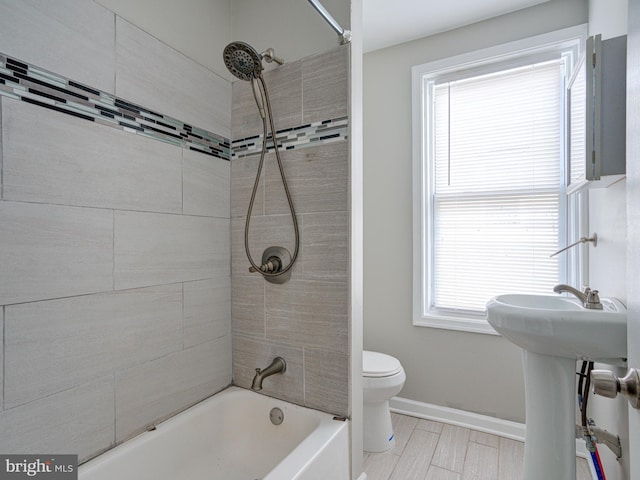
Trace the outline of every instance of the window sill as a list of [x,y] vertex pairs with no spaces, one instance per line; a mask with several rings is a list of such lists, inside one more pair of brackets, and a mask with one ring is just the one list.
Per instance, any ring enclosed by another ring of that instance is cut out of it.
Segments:
[[439,315],[430,315],[414,319],[413,324],[414,326],[434,328],[483,334],[499,336],[499,335],[488,322],[485,317],[479,317],[475,318],[469,317],[458,317]]

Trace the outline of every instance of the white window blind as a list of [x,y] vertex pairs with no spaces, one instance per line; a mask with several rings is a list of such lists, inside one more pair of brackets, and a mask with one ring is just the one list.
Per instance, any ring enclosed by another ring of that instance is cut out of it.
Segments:
[[445,83],[431,84],[432,119],[431,180],[431,274],[429,284],[430,309],[482,313],[488,300],[495,295],[511,292],[549,293],[559,278],[558,258],[548,256],[558,249],[560,223],[564,221],[562,187],[563,63],[558,60]]

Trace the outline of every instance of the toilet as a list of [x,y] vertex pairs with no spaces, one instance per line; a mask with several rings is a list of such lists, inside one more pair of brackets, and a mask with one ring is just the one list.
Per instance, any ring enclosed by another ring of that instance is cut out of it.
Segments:
[[363,351],[363,401],[364,405],[363,418],[364,441],[363,446],[366,452],[383,452],[395,447],[395,441],[388,402],[391,398],[399,393],[403,386],[406,378],[405,373],[399,361],[390,355],[371,351]]

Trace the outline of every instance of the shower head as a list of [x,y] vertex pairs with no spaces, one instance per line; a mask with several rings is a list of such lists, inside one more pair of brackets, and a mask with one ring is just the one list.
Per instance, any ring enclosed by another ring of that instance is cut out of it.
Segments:
[[243,42],[233,42],[226,46],[223,52],[223,56],[225,64],[228,69],[233,75],[242,80],[250,81],[251,79],[260,77],[263,69],[261,55],[251,46]]

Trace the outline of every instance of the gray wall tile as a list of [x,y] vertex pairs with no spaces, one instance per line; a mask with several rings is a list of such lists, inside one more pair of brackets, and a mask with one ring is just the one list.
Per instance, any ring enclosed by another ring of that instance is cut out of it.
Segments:
[[[230,165],[220,160],[149,139],[1,97],[0,102],[0,199],[0,357],[0,451],[66,451],[87,459],[113,446],[117,440],[127,439],[149,423],[181,410],[227,386],[231,380],[232,362],[230,324]],[[223,136],[231,136],[231,84],[93,2],[81,0],[26,0],[19,2],[0,0],[0,50],[4,53]]]
[[[280,152],[295,209],[298,214],[311,212],[332,211],[348,211],[348,173],[349,144],[345,141]],[[274,214],[284,214],[289,212],[289,208],[283,188],[279,170],[274,159],[269,158],[266,168],[265,212],[269,215]],[[275,157],[273,153],[269,157]]]
[[121,289],[209,278],[228,275],[230,266],[229,220],[213,218],[117,211],[115,215],[115,287]]
[[[264,73],[265,81],[269,95],[276,130],[302,125],[302,64],[298,61],[275,68]],[[263,124],[257,108],[251,83],[247,81],[236,80],[233,84],[232,125],[233,140],[263,133]],[[271,128],[267,122],[268,132]]]
[[266,395],[271,396],[302,405],[304,404],[304,397],[303,352],[302,348],[267,340],[247,337],[240,335],[233,335],[233,374],[234,384],[246,388],[250,388],[255,374],[255,369],[268,367],[276,356],[280,356],[285,359],[287,367],[284,373],[271,376],[264,380],[262,393]]
[[266,332],[264,303],[264,280],[261,275],[247,276],[234,275],[232,282],[232,314],[233,330],[234,334],[243,334],[265,338]]
[[301,260],[301,273],[305,278],[328,279],[339,279],[344,280],[348,279],[349,259],[349,219],[348,212],[317,213],[303,214],[302,233],[303,242]]
[[182,212],[182,166],[181,149],[167,144],[14,100],[9,99],[4,104],[3,126],[4,148],[4,199],[83,206],[177,213]]
[[[255,263],[260,264],[264,250],[270,246],[281,246],[286,248],[292,256],[295,248],[295,240],[293,226],[290,215],[273,215],[269,216],[252,216],[249,228],[249,244],[250,252]],[[240,217],[231,219],[231,240],[234,247],[232,254],[232,270],[234,275],[249,275],[249,269],[251,265],[246,255],[244,241],[245,219]],[[293,274],[299,267],[297,262],[293,269]],[[298,215],[298,223],[301,224],[301,219]]]
[[118,442],[124,440],[141,431],[149,424],[183,409],[203,399],[228,386],[231,381],[231,339],[229,335],[219,339],[168,355],[160,359],[120,372],[116,376],[116,438]]
[[119,17],[116,17],[116,95],[122,98],[230,139],[231,111],[231,83]]
[[183,180],[184,200],[183,213],[190,215],[200,215],[225,218],[230,218],[230,162],[210,156],[188,150],[183,150]]
[[342,415],[348,415],[349,369],[349,358],[347,354],[329,350],[319,349],[311,347],[305,347],[304,351],[305,369],[305,405],[317,409]]
[[114,14],[96,3],[83,0],[57,0],[53,2],[38,0],[0,0],[0,37],[1,51],[6,54],[98,89],[114,93],[115,49]]
[[348,284],[344,282],[311,281],[298,278],[282,285],[265,283],[266,330],[268,339],[303,346],[315,346],[333,350],[346,354],[348,350]]
[[[257,172],[259,161],[259,156],[253,156],[249,157],[231,159],[231,217],[246,216]],[[264,168],[263,168],[257,190],[252,211],[252,215],[264,215]]]
[[106,210],[1,201],[0,206],[0,266],[0,305],[113,290],[113,213]]
[[0,97],[0,199],[4,198],[3,197],[3,147],[2,136],[3,138],[2,131],[2,120],[3,102],[7,99]]
[[229,276],[205,280],[184,283],[184,348],[211,341],[224,336],[231,334],[231,280]]
[[182,285],[175,284],[150,288],[91,295],[9,306],[5,308],[5,356],[6,360],[5,405],[10,408],[90,381],[94,378],[162,356],[182,348]]
[[330,51],[309,57],[302,60],[304,101],[303,105],[304,123],[314,122],[348,115],[349,99],[349,46],[345,45]]
[[[288,362],[287,373],[266,379],[263,393],[328,411],[346,415],[348,408],[348,228],[348,183],[349,143],[342,141],[328,144],[317,144],[282,152],[284,167],[297,215],[301,237],[300,255],[289,282],[282,285],[267,283],[260,276],[248,274],[249,263],[244,252],[244,232],[246,211],[257,170],[259,156],[232,159],[231,233],[232,239],[232,307],[234,350],[234,383],[249,388],[257,367],[266,367],[276,355],[282,355]],[[269,90],[274,99],[277,129],[347,115],[348,83],[348,51],[342,47],[334,51],[287,65],[289,70],[275,69],[265,74]],[[250,249],[255,260],[260,260],[264,248],[281,244],[294,253],[294,238],[289,209],[274,153],[268,153],[249,230]],[[236,81],[233,87],[233,139],[261,133],[261,126],[249,82]],[[299,93],[304,99],[303,118],[297,120]],[[278,82],[269,76],[287,73],[291,75]],[[300,67],[304,76],[302,91],[298,90]]]
[[14,408],[0,412],[0,451],[20,453],[59,453],[78,454],[80,462],[114,445],[115,434],[114,427],[114,391],[113,376],[100,377],[93,382]]
[[4,375],[4,368],[3,364],[4,360],[4,341],[3,337],[4,333],[4,307],[0,307],[0,412],[3,410],[4,406],[3,388],[4,384],[3,373]]

